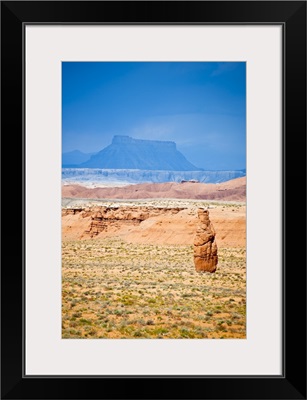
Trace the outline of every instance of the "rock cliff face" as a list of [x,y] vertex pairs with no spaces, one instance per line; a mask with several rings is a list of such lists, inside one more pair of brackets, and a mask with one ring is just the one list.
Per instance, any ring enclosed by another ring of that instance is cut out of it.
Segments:
[[203,183],[219,183],[241,177],[246,175],[244,171],[161,171],[130,169],[112,169],[90,168],[62,168],[62,182],[65,183],[69,182],[70,183],[88,184],[92,182],[99,184],[107,183],[122,182],[126,184],[133,183],[148,183],[177,182],[193,180],[196,180]]
[[200,209],[198,211],[198,216],[199,224],[197,228],[196,235],[194,241],[194,262],[196,271],[201,272],[210,272],[212,273],[216,271],[218,262],[217,247],[215,240],[215,231],[211,223],[209,218],[209,214],[208,210]]
[[[110,237],[119,237],[129,243],[136,243],[154,245],[191,245],[191,260],[193,264],[193,245],[198,225],[200,221],[197,214],[197,210],[179,202],[178,204],[171,204],[167,201],[156,205],[147,204],[142,205],[130,204],[106,205],[73,204],[67,207],[63,205],[62,212],[62,240],[102,239]],[[215,238],[221,248],[234,247],[246,247],[246,206],[226,207],[222,204],[210,209],[210,218],[214,223],[216,234]]]
[[81,225],[80,238],[84,238],[88,237],[92,238],[103,232],[107,233],[108,231],[112,232],[120,230],[123,226],[128,227],[136,227],[140,225],[140,223],[148,219],[160,216],[167,217],[178,213],[184,209],[182,208],[158,208],[138,207],[111,207],[101,206],[93,209],[85,208],[80,208],[62,209],[62,217],[79,214],[81,218],[88,222],[86,228]]
[[87,161],[79,166],[81,167],[88,168],[119,169],[161,170],[176,171],[193,171],[198,169],[186,159],[176,148],[175,142],[167,141],[141,140],[132,138],[128,136],[114,136],[111,144],[93,156]]

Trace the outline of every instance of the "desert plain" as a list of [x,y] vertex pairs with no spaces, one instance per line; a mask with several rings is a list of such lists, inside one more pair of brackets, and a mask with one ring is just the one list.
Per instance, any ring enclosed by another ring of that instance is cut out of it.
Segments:
[[[109,195],[105,190],[97,189],[95,193],[78,186],[63,186],[62,193],[62,338],[93,339],[246,339],[246,223],[245,180],[240,179],[209,187],[205,195],[197,188],[194,196],[184,190],[189,187],[196,188],[197,184],[185,183],[172,188],[161,186],[162,195],[156,191],[157,198],[153,198],[153,193],[143,196],[148,188],[134,186],[134,197],[126,194],[126,198],[104,198],[114,196],[114,189]],[[215,273],[201,273],[195,271],[193,256],[193,243],[198,222],[197,213],[198,208],[208,209],[211,222],[216,232],[216,241],[218,248],[218,265]],[[170,194],[181,198],[168,198]]]

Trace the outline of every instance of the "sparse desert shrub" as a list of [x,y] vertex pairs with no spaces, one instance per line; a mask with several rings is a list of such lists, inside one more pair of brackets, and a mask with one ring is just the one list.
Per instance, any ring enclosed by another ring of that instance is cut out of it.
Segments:
[[117,316],[120,316],[124,314],[124,311],[122,310],[117,309],[115,310],[114,310],[113,314]]
[[75,318],[79,318],[83,315],[82,314],[81,312],[77,312],[71,315]]
[[80,324],[85,325],[90,325],[93,323],[91,321],[84,318],[81,318],[79,321]]
[[[219,248],[219,258],[220,268],[214,276],[195,273],[193,263],[193,246],[158,246],[129,244],[113,238],[103,239],[91,239],[91,244],[83,243],[74,258],[72,249],[74,242],[65,244],[65,250],[62,254],[63,258],[63,337],[110,338],[174,338],[238,337],[245,337],[245,290],[245,250],[231,248],[227,249]],[[71,329],[81,329],[82,333],[69,333]],[[218,324],[218,316],[223,313],[223,323]],[[105,253],[100,252],[103,247],[108,248]],[[126,315],[131,315],[131,320],[127,321]],[[119,259],[118,253],[125,255]],[[79,254],[83,257],[82,263]],[[223,329],[228,332],[224,335]],[[183,329],[182,335],[179,329]]]

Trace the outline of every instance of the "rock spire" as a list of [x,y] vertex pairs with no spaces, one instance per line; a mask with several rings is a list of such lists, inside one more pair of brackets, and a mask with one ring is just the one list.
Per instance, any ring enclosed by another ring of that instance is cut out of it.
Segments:
[[209,218],[209,211],[204,209],[198,209],[198,225],[194,242],[194,262],[196,271],[201,272],[215,272],[217,268],[218,260],[217,247],[215,239],[215,231],[211,222]]

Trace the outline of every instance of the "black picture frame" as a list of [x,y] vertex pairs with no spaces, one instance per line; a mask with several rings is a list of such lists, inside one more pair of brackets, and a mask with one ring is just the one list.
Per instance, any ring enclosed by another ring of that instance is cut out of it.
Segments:
[[[1,145],[2,188],[1,205],[2,226],[1,277],[1,394],[3,399],[201,399],[306,399],[306,191],[306,1],[171,1],[162,2],[74,1],[1,1],[1,8]],[[283,372],[282,376],[163,376],[95,377],[61,376],[55,377],[45,376],[29,377],[23,375],[24,357],[24,312],[25,230],[25,170],[24,149],[25,145],[24,126],[24,93],[23,70],[24,56],[23,29],[27,23],[56,24],[194,24],[281,24],[284,32],[283,99],[284,110],[283,133],[283,253]],[[17,175],[7,168],[13,165]]]

